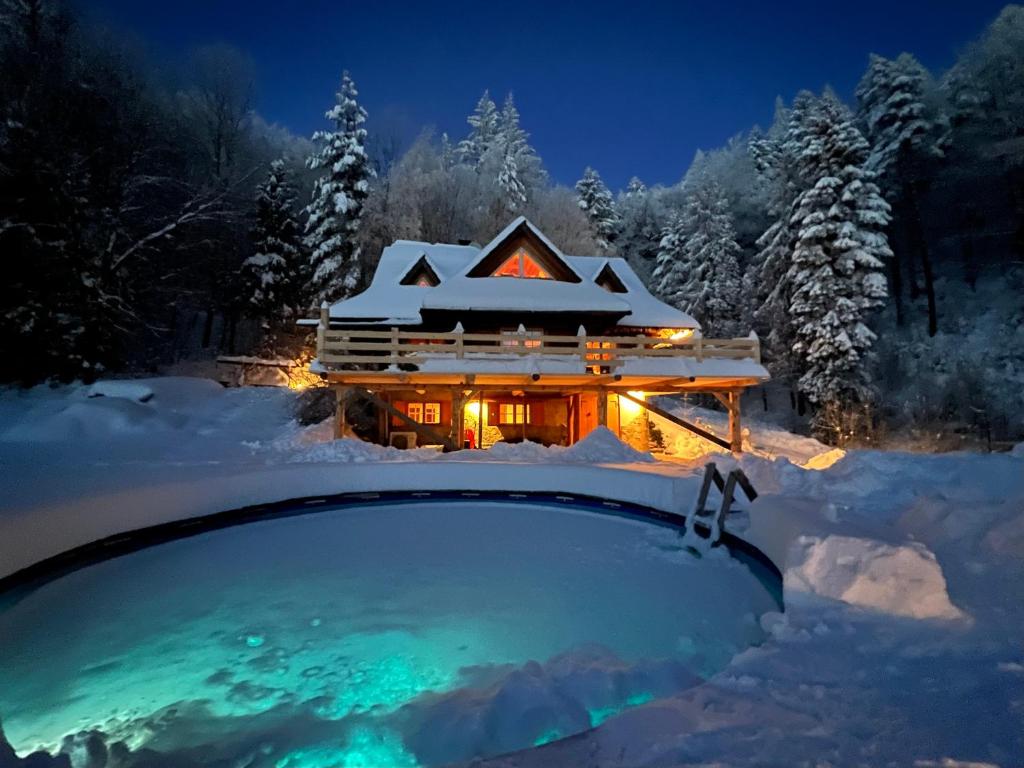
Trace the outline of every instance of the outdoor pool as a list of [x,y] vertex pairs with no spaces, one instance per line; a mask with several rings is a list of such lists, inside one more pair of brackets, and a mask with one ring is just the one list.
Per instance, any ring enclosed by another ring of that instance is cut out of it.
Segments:
[[19,756],[40,748],[54,752],[67,734],[95,730],[91,748],[114,750],[125,767],[152,749],[176,764],[288,768],[437,765],[527,748],[592,728],[621,710],[691,687],[726,666],[734,654],[764,639],[759,616],[780,609],[772,580],[720,547],[699,557],[684,547],[678,529],[627,516],[601,514],[563,504],[466,498],[357,504],[247,523],[164,543],[73,571],[0,605],[0,723]]

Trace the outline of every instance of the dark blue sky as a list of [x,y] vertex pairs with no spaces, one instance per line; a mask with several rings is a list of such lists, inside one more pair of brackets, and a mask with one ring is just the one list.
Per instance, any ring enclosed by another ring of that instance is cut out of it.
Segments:
[[622,187],[633,174],[650,183],[678,181],[698,148],[713,148],[755,123],[769,123],[776,94],[789,99],[801,88],[819,90],[828,83],[849,99],[872,51],[891,56],[907,49],[934,71],[941,71],[997,14],[1004,3],[992,0],[914,2],[867,0],[855,2],[664,2],[469,2],[315,2],[187,0],[148,2],[137,0],[89,0],[86,4],[95,19],[134,31],[152,45],[157,58],[177,56],[194,45],[224,41],[247,51],[257,65],[257,109],[268,119],[303,135],[325,125],[321,114],[330,106],[342,68],[350,69],[371,117],[385,115],[411,135],[426,124],[460,138],[467,130],[465,119],[486,87],[499,100],[511,89],[531,138],[556,181],[573,184],[587,164],[595,166],[613,188]]

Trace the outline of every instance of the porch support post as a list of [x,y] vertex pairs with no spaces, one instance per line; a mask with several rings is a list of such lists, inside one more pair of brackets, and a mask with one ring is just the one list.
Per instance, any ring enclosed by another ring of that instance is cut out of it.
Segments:
[[597,398],[597,417],[598,425],[608,427],[608,391],[602,388],[598,393]]
[[734,454],[738,454],[742,453],[742,437],[740,403],[740,391],[729,391],[728,396],[729,428],[729,435],[730,449]]
[[335,387],[336,401],[335,440],[344,437],[347,426],[346,408],[348,401],[351,388],[344,386]]
[[464,443],[465,427],[464,422],[464,409],[467,398],[461,389],[455,389],[452,394],[452,418],[451,429],[452,431],[451,440],[454,450],[458,450],[462,448]]

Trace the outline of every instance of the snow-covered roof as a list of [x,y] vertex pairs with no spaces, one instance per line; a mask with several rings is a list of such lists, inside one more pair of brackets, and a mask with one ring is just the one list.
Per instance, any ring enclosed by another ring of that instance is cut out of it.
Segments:
[[[399,240],[384,249],[370,285],[364,292],[331,305],[330,316],[334,321],[379,325],[419,325],[422,321],[421,310],[537,312],[588,312],[619,316],[618,325],[639,327],[700,328],[695,319],[655,298],[624,259],[592,256],[569,256],[564,254],[538,229],[524,217],[518,217],[484,247]],[[579,281],[469,276],[477,266],[521,227],[531,231]],[[437,286],[405,285],[401,282],[422,260],[431,266],[440,281]],[[606,264],[612,269],[626,288],[626,292],[609,292],[594,281]]]

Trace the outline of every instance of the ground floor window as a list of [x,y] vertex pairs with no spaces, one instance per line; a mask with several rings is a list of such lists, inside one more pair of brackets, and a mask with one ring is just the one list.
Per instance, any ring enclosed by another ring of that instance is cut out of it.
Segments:
[[501,403],[499,406],[499,425],[505,425],[530,423],[530,408],[529,404],[517,403]]
[[419,423],[428,424],[440,424],[441,407],[439,402],[410,402],[407,407],[407,414],[410,419]]

